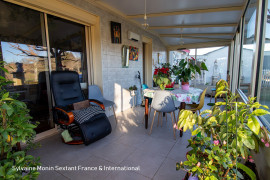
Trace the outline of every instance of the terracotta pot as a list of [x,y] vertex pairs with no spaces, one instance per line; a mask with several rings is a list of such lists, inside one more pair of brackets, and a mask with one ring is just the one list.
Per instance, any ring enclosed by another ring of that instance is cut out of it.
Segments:
[[183,90],[187,90],[188,92],[189,88],[189,82],[182,82],[184,81],[181,82],[182,88]]

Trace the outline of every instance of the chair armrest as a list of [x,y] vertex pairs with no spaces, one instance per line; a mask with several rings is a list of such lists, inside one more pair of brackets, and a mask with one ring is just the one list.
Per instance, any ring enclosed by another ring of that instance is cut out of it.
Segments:
[[100,106],[104,111],[105,109],[105,107],[103,103],[95,99],[89,99],[89,104],[91,102],[95,103]]
[[74,116],[72,112],[67,112],[64,110],[60,108],[56,107],[53,109],[55,110],[57,114],[62,114],[59,116],[61,116],[57,121],[61,124],[65,125],[69,125],[73,123],[74,121]]

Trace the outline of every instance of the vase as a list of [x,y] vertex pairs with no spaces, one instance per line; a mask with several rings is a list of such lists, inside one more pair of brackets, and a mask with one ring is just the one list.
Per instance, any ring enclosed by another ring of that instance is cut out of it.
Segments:
[[195,174],[195,176],[190,175],[188,179],[189,180],[198,180],[198,178]]
[[188,92],[189,88],[189,82],[183,82],[182,80],[181,86],[183,90],[187,90]]

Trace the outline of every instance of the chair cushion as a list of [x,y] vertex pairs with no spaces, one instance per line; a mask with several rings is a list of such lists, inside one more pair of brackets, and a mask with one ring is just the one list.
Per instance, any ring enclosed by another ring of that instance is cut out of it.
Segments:
[[74,116],[74,121],[78,123],[79,124],[81,124],[87,121],[93,117],[94,116],[102,113],[106,113],[105,112],[100,106],[92,106],[82,109],[78,110],[74,110],[72,111]]

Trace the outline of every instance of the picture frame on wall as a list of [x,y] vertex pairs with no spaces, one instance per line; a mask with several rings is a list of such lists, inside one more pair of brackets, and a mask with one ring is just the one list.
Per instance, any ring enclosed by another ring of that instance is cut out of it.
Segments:
[[129,46],[129,60],[134,61],[138,61],[139,49],[135,47],[131,46]]
[[121,23],[119,23],[111,21],[111,39],[112,43],[119,44],[121,44]]

